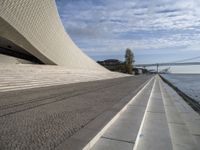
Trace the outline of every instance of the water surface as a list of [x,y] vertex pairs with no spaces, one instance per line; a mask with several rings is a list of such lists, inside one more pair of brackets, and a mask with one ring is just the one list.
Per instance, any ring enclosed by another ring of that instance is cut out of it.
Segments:
[[200,103],[200,74],[164,74],[166,75],[161,75],[169,81],[180,90],[193,99]]

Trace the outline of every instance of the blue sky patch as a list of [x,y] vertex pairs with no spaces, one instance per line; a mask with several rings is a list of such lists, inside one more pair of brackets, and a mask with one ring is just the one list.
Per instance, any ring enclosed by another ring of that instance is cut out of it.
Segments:
[[[199,55],[200,56],[200,6],[200,1],[196,0],[191,0],[187,1],[183,0],[151,0],[153,1],[145,0],[88,0],[57,0],[58,10],[65,28],[77,45],[86,53],[95,60],[102,60],[108,58],[117,58],[123,60],[124,54],[126,48],[131,48],[137,57],[138,57],[136,63],[153,63],[161,61],[167,62],[168,61],[191,57]],[[161,58],[163,59],[154,59],[157,57]]]

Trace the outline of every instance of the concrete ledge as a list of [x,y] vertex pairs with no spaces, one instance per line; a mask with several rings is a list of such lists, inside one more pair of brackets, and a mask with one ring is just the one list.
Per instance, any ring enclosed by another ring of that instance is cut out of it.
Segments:
[[183,92],[169,81],[160,75],[161,79],[166,83],[178,93],[187,103],[189,105],[199,114],[200,114],[200,104],[190,97]]
[[[169,111],[167,110],[169,121],[170,119],[169,125],[171,126],[173,137],[176,149],[198,149],[198,147],[200,147],[199,139],[200,135],[200,118],[199,114],[192,109],[191,106],[188,105],[171,87],[166,84],[162,83],[163,85],[163,90],[165,90],[164,94],[165,100],[173,100],[174,104],[174,109],[172,110],[170,109]],[[170,106],[166,106],[166,108],[168,107]],[[173,113],[176,112],[177,114]]]
[[136,150],[171,150],[172,146],[167,123],[167,120],[163,106],[163,100],[162,100],[160,88],[158,82],[158,77],[156,77],[155,81],[149,100],[146,109],[138,134],[135,144],[133,149]]

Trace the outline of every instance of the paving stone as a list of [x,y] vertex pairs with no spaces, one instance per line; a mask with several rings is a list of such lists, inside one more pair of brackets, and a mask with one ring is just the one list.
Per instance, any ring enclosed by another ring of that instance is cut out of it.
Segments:
[[99,141],[91,150],[131,150],[133,149],[133,145],[134,144],[125,142],[121,141],[118,141],[110,139],[101,138]]
[[177,111],[175,106],[171,107],[173,106],[168,107],[170,106],[166,106],[165,109],[168,117],[167,118],[169,123],[185,124],[185,123],[182,119],[180,113]]
[[150,113],[148,112],[145,120],[143,128],[141,132],[140,137],[138,141],[138,145],[136,149],[139,150],[166,150],[164,149],[168,150],[172,149],[171,137],[170,136],[166,118],[165,114],[161,113]]
[[145,113],[145,118],[144,123],[142,127],[140,134],[139,132],[139,137],[136,145],[135,146],[134,150],[168,150],[173,149],[172,146],[170,134],[169,130],[163,102],[160,91],[159,86],[158,78],[157,77],[156,82],[153,91],[152,96],[150,99],[146,114]]
[[[145,88],[141,90],[139,94],[127,105],[125,110],[121,113],[120,114],[116,121],[110,126],[96,143],[93,148],[94,150],[98,146],[97,150],[98,149],[110,149],[110,147],[107,148],[107,145],[112,145],[111,150],[112,148],[119,149],[125,149],[120,147],[115,147],[112,142],[112,141],[130,143],[134,144],[140,127],[144,114],[150,95],[151,91],[150,88],[152,89],[152,86],[154,82],[154,80],[152,80]],[[102,139],[110,139],[106,143],[102,142]],[[137,103],[140,101],[143,101],[141,106],[141,103]],[[145,95],[143,94],[145,91]],[[147,103],[146,104],[146,105],[143,104]],[[131,149],[133,148],[132,146]],[[148,94],[147,92],[148,90]],[[136,102],[136,106],[135,104]]]
[[171,95],[171,93],[175,93],[173,92],[171,92],[170,88],[165,85],[164,85],[165,87],[164,89],[163,86],[164,83],[160,82],[162,83],[161,89],[162,89],[164,104],[166,101],[166,100],[170,101],[176,105],[172,106],[169,106],[165,105],[166,114],[170,131],[171,138],[173,145],[173,149],[180,150],[197,150],[198,148],[197,143],[195,140],[195,136],[191,133],[192,130],[189,124],[194,125],[194,124],[197,125],[197,123],[193,123],[194,119],[195,121],[196,115],[190,115],[191,118],[189,120],[188,116],[191,112],[186,111],[186,113],[184,110],[184,113],[179,110],[183,108],[180,108],[180,106],[183,106],[182,99],[176,94]]
[[140,125],[144,114],[144,108],[143,110],[139,107],[128,107],[128,109],[123,113],[120,116],[117,120],[117,121],[114,122],[110,128],[108,128],[106,132],[103,136],[104,137],[113,139],[126,141],[131,142],[135,142],[136,137],[139,130]]
[[177,149],[182,149],[180,148],[187,150],[185,149],[190,150],[190,149],[192,150],[192,149],[196,150],[194,149],[198,150],[196,148],[195,142],[194,144],[193,138],[190,134],[188,129],[185,125],[177,124],[170,124],[171,135],[172,141],[176,147],[181,147]]

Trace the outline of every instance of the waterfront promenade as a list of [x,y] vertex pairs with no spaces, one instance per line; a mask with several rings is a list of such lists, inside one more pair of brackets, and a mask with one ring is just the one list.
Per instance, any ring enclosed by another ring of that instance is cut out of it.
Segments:
[[200,138],[200,117],[174,90],[161,80],[160,76],[149,76],[144,75],[140,76],[136,76],[80,83],[33,88],[31,89],[1,92],[0,95],[0,149],[11,150],[24,150],[28,149],[47,150],[77,150],[81,149],[88,150],[143,150],[180,150],[198,150]]
[[[139,76],[133,77],[128,77],[96,81],[63,85],[59,85],[22,90],[2,92],[0,94],[0,149],[7,150],[25,150],[30,149],[45,150],[54,149],[71,141],[76,134],[84,133],[84,136],[78,136],[78,138],[82,138],[79,143],[67,144],[64,149],[68,146],[77,146],[76,148],[82,148],[110,121],[121,109],[142,87],[152,76]],[[92,125],[93,122],[96,129],[92,132],[85,129],[87,125]],[[69,149],[74,149],[72,148],[66,148]]]
[[106,131],[102,132],[100,137],[91,148],[86,149],[98,150],[102,150],[106,149],[113,150],[155,150],[198,150],[200,146],[200,116],[173,90],[169,86],[163,82],[159,76],[156,76],[155,79],[151,80],[126,106],[119,114],[116,120],[110,125]]

